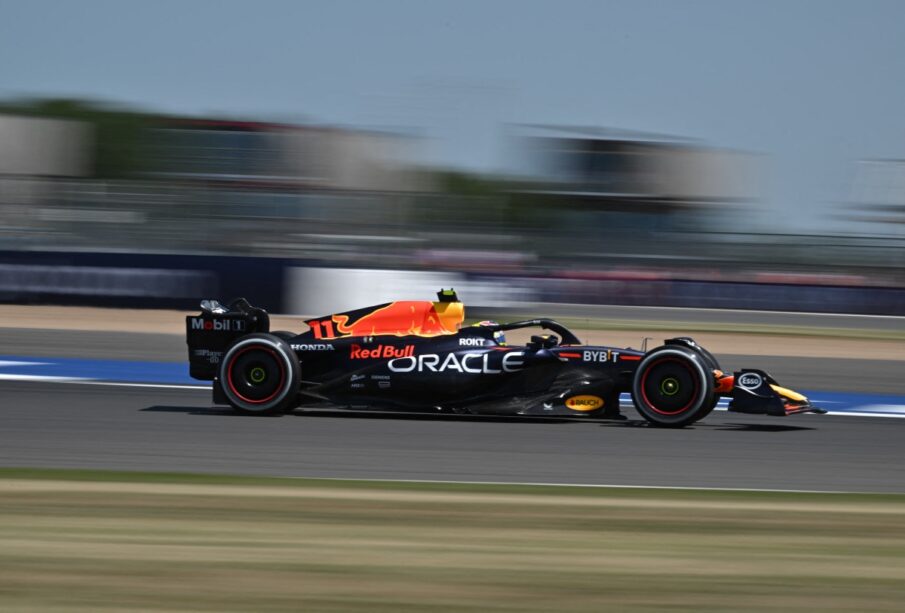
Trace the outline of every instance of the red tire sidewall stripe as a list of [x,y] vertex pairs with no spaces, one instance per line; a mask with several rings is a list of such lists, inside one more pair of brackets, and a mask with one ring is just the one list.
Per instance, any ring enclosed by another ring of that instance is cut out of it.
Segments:
[[[238,352],[231,358],[227,368],[227,383],[230,390],[234,394],[242,401],[252,404],[263,404],[270,401],[281,392],[285,382],[285,368],[282,360],[273,349],[263,345],[249,345]],[[234,383],[232,369],[238,357],[252,350],[262,350],[270,354],[276,361],[280,369],[280,382],[275,391],[266,398],[258,400],[251,399],[246,397],[239,392]]]
[[[678,415],[689,409],[696,401],[700,387],[698,380],[692,367],[684,361],[676,357],[665,357],[659,359],[647,366],[641,380],[640,389],[645,404],[652,410],[659,414],[670,416]],[[691,400],[683,407],[674,411],[664,411],[656,408],[647,396],[645,386],[646,381],[651,369],[661,363],[670,361],[676,362],[683,366],[692,376],[695,382],[695,388]]]

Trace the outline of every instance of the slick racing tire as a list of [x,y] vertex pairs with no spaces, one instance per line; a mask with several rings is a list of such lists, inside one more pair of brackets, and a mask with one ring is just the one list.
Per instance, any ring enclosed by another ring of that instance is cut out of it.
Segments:
[[721,370],[719,363],[713,354],[706,349],[700,346],[696,346],[696,351],[704,357],[706,365],[713,370]]
[[[694,351],[702,356],[707,367],[713,370],[722,370],[719,363],[714,355],[702,346],[695,344]],[[709,409],[700,414],[697,419],[700,420],[704,418],[712,412],[716,408],[719,399],[719,395],[714,393]]]
[[239,339],[228,349],[220,365],[219,380],[222,390],[230,405],[239,413],[263,415],[280,413],[294,408],[301,376],[298,360],[286,340],[271,334],[252,334]]
[[682,427],[701,419],[714,408],[714,382],[710,366],[702,356],[691,349],[675,346],[663,346],[650,351],[641,361],[634,375],[632,397],[636,409],[648,421],[658,426],[671,427]]

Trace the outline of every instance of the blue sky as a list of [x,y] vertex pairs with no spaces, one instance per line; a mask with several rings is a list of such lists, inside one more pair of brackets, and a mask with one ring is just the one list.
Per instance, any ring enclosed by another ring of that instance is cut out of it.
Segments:
[[854,161],[865,158],[905,158],[905,2],[693,1],[406,1],[312,2],[290,1],[19,1],[0,0],[0,96],[60,95],[102,98],[175,112],[243,114],[275,119],[413,129],[429,138],[424,148],[429,160],[486,170],[505,167],[504,124],[539,123],[606,126],[687,136],[717,146],[765,154],[763,219],[774,224],[787,215],[794,225],[820,227],[823,214],[849,197]]

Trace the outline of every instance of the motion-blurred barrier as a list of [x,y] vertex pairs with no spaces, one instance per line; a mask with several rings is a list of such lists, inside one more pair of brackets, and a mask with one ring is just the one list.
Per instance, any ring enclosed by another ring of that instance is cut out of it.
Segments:
[[41,252],[0,252],[0,301],[11,303],[37,303],[134,308],[161,308],[194,309],[202,297],[218,296],[229,298],[247,295],[268,310],[279,312],[283,305],[283,279],[287,261],[280,258],[124,253]]
[[713,281],[693,281],[666,279],[587,279],[417,271],[292,267],[287,271],[286,312],[312,315],[331,312],[369,301],[373,303],[431,294],[440,286],[454,286],[468,306],[497,307],[516,306],[526,302],[645,306],[661,306],[891,315],[905,315],[905,288]]
[[545,278],[530,278],[517,281],[533,287],[540,302],[642,306],[666,306],[696,308],[712,308],[890,315],[905,315],[905,288],[745,282],[659,279],[655,280],[592,280]]
[[202,297],[215,297],[225,300],[243,296],[270,312],[315,315],[332,312],[360,304],[432,295],[439,287],[455,287],[468,306],[517,307],[523,303],[553,303],[769,310],[888,315],[905,315],[905,288],[755,282],[701,281],[674,279],[585,279],[441,271],[320,267],[295,258],[165,254],[59,252],[0,252],[0,301],[11,303],[41,303],[140,308],[194,309]]
[[425,299],[434,295],[440,287],[453,287],[472,306],[502,307],[536,300],[536,290],[530,285],[513,278],[476,275],[443,271],[419,270],[341,269],[340,268],[308,267],[289,267],[287,274],[285,311],[291,313],[317,315],[344,311],[362,304],[378,304],[403,299]]
[[186,298],[195,296],[199,288],[213,286],[213,275],[207,271],[81,266],[61,266],[0,264],[0,295],[33,295],[114,296],[155,298],[159,297]]

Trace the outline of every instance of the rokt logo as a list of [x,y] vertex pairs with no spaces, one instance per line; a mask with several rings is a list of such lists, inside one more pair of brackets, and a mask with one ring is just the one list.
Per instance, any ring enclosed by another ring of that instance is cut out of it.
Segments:
[[485,342],[485,339],[476,337],[467,337],[459,339],[459,346],[475,347],[484,346]]

